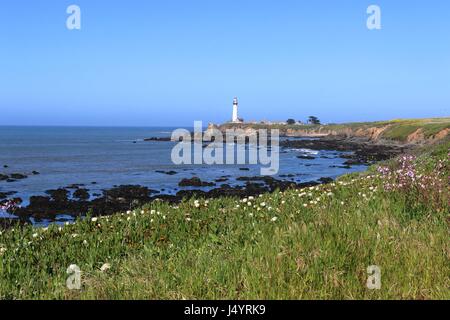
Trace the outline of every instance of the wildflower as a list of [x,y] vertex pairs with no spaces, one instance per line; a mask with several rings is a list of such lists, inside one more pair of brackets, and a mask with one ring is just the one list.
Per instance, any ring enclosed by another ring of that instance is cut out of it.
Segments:
[[99,218],[95,217],[91,219],[92,222],[96,222],[99,220],[97,219]]
[[31,236],[34,238],[38,237],[38,233],[35,233]]
[[106,263],[102,265],[100,269],[102,272],[106,272],[107,271],[111,268],[111,264],[110,263]]
[[125,213],[128,215],[132,214],[131,213],[131,211],[129,210]]
[[2,256],[7,250],[7,248],[5,247],[0,247],[0,256]]
[[260,205],[261,207],[265,207],[266,205],[265,201],[264,203],[263,201]]
[[88,244],[87,240],[85,240],[82,242],[84,243],[82,244],[87,246]]
[[277,221],[278,218],[276,217],[274,217],[270,220],[273,222]]

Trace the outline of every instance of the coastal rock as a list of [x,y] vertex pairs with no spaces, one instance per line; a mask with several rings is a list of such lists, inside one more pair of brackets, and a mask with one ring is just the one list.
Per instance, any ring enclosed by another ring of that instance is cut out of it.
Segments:
[[215,186],[215,183],[211,183],[202,181],[200,178],[196,177],[192,177],[191,179],[187,178],[183,179],[177,184],[181,187],[202,187]]
[[148,142],[152,141],[163,142],[167,142],[171,141],[171,137],[151,137],[149,138],[145,138],[144,141]]
[[155,171],[155,172],[168,175],[175,175],[178,173],[175,171],[166,171],[159,170]]
[[0,192],[0,200],[6,199],[8,197],[17,193],[16,191],[11,191],[9,192]]
[[9,178],[9,176],[8,175],[0,174],[0,181],[8,180]]
[[12,173],[10,176],[11,179],[19,180],[22,179],[26,179],[27,177],[26,175],[18,173]]
[[355,160],[358,163],[367,165],[375,163],[375,162],[387,160],[405,152],[408,147],[404,146],[389,145],[375,144],[362,139],[348,139],[336,137],[324,137],[324,138],[312,140],[288,140],[280,141],[280,147],[284,148],[297,149],[327,150],[331,151],[352,152],[339,155],[342,158]]
[[66,189],[77,189],[84,186],[84,184],[72,184],[68,186],[67,185]]
[[66,202],[68,201],[68,197],[69,191],[65,189],[61,188],[60,189],[52,190],[48,190],[47,189],[46,194],[50,195],[51,199],[57,202]]
[[296,157],[300,159],[310,160],[314,160],[316,158],[313,156],[305,155],[301,155]]
[[328,167],[332,168],[336,168],[347,169],[351,169],[351,166],[349,165],[333,165]]
[[322,178],[318,179],[318,181],[324,184],[330,183],[334,181],[335,180],[329,177],[320,177]]
[[73,193],[73,197],[80,200],[88,200],[90,197],[90,195],[87,189],[78,189]]

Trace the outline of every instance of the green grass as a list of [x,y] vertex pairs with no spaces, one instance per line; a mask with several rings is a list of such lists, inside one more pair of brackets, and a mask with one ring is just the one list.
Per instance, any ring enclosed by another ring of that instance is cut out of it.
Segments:
[[[96,221],[86,219],[59,229],[56,225],[44,230],[26,227],[5,231],[0,235],[0,298],[7,299],[450,299],[450,244],[448,235],[449,199],[447,180],[450,172],[448,154],[449,142],[424,149],[416,160],[418,171],[425,176],[431,176],[436,185],[428,185],[425,193],[417,189],[385,191],[386,179],[379,176],[374,166],[365,174],[354,174],[343,177],[334,183],[303,190],[291,190],[264,195],[246,201],[234,198],[187,200],[175,207],[161,202],[150,204],[132,212],[101,218]],[[66,268],[75,263],[82,269],[82,291],[71,291],[66,288]],[[382,290],[366,289],[367,271],[368,265],[378,265],[382,272]],[[99,268],[106,263],[112,264],[110,270],[103,272]],[[390,161],[391,168],[398,168],[398,162]]]

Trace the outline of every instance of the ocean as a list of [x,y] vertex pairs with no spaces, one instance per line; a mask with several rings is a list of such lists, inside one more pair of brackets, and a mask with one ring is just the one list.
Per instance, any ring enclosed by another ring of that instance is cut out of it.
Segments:
[[[232,185],[243,184],[235,179],[242,176],[260,176],[260,165],[174,165],[171,160],[171,152],[176,142],[144,141],[145,138],[156,137],[169,137],[175,128],[162,127],[40,127],[0,126],[0,174],[9,175],[13,173],[26,174],[28,178],[12,182],[0,181],[0,193],[15,192],[11,197],[21,197],[25,206],[30,196],[37,195],[45,195],[46,190],[66,187],[73,184],[84,185],[93,198],[105,189],[120,185],[141,185],[160,191],[164,194],[172,194],[184,188],[178,187],[178,182],[183,178],[199,177],[203,181],[212,181],[223,176],[231,176],[226,183]],[[284,175],[294,175],[287,180],[299,182],[313,181],[323,177],[335,178],[346,173],[365,170],[366,166],[353,166],[350,170],[331,166],[342,165],[345,159],[340,158],[338,151],[314,151],[310,150],[280,149],[280,169],[275,178],[286,179]],[[296,157],[304,153],[314,155],[314,160],[300,159]],[[155,171],[176,171],[177,174],[169,175]],[[8,215],[4,212],[0,212],[0,218]],[[244,166],[249,171],[241,171]],[[33,171],[40,172],[33,176]]]

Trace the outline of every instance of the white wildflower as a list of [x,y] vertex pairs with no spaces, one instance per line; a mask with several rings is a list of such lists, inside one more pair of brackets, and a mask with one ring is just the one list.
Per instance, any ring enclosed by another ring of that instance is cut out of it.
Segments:
[[110,263],[106,263],[102,265],[100,269],[102,272],[106,272],[107,271],[111,268],[111,264]]

